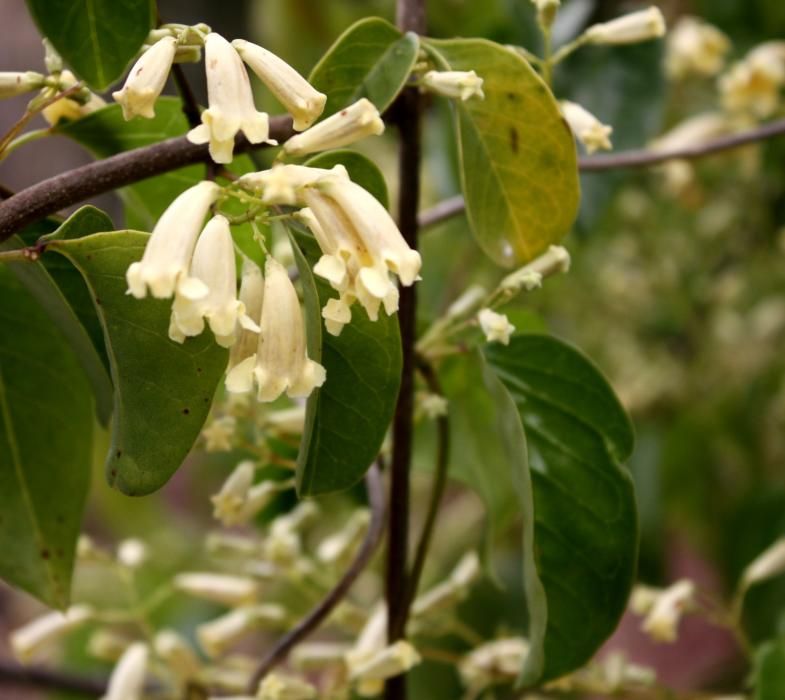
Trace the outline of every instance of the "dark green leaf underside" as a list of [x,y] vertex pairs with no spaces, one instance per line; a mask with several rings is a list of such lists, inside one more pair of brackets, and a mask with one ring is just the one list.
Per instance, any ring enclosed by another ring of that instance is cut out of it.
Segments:
[[88,382],[68,342],[36,300],[5,266],[0,265],[0,320],[4,329],[0,336],[0,576],[52,606],[62,608],[68,604],[76,541],[79,534],[84,503],[89,486],[93,422],[93,406]]
[[130,264],[141,258],[148,235],[130,230],[98,234],[79,239],[52,243],[49,248],[65,255],[82,273],[92,294],[103,326],[105,340],[111,363],[115,392],[111,446],[106,465],[108,481],[128,495],[146,495],[162,487],[182,463],[196,440],[209,412],[215,391],[226,367],[228,352],[217,345],[209,331],[180,345],[168,339],[168,330],[171,300],[138,299],[126,294],[125,272]]

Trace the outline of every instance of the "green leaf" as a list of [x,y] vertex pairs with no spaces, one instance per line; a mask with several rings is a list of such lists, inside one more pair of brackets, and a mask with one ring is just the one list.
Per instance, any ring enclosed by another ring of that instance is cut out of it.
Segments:
[[416,60],[419,48],[419,38],[413,33],[401,34],[399,30],[384,20],[372,17],[361,20],[350,27],[340,36],[312,71],[308,81],[316,88],[329,96],[322,117],[333,114],[363,97],[367,98],[383,113],[405,85]]
[[351,180],[361,185],[381,203],[385,208],[389,208],[389,197],[386,182],[382,173],[378,166],[368,158],[357,151],[347,150],[338,150],[322,153],[308,160],[306,166],[311,167],[329,169],[338,164],[342,164],[346,168]]
[[372,323],[358,305],[353,308],[352,320],[338,337],[322,333],[321,310],[328,299],[335,294],[328,285],[314,277],[311,268],[318,261],[320,253],[315,241],[298,227],[290,226],[293,247],[303,286],[307,323],[309,357],[325,366],[327,377],[325,384],[310,395],[307,405],[305,428],[299,450],[297,470],[297,489],[300,496],[312,496],[347,489],[359,481],[377,457],[394,412],[401,376],[401,351],[397,317],[381,314],[378,321]]
[[505,47],[480,39],[456,39],[452,40],[427,40],[426,48],[442,70],[476,71],[484,80],[485,99],[472,98],[466,101],[455,101],[455,106],[461,165],[461,177],[469,223],[479,245],[500,266],[511,267],[531,260],[567,234],[575,219],[580,197],[576,152],[572,135],[550,91],[526,61]]
[[120,77],[141,47],[155,21],[155,4],[150,0],[27,0],[28,9],[40,30],[49,40],[78,77],[83,79],[94,89],[102,91]]
[[778,640],[765,643],[758,648],[755,654],[755,660],[753,677],[754,695],[754,700],[781,700],[785,695],[785,640]]
[[512,339],[509,346],[488,345],[485,356],[516,402],[527,438],[532,489],[532,504],[534,519],[533,555],[537,565],[536,575],[545,593],[544,600],[525,590],[530,619],[529,637],[532,647],[520,679],[527,685],[542,683],[582,667],[614,630],[623,612],[633,583],[637,557],[637,513],[632,481],[622,462],[631,455],[633,435],[629,419],[603,376],[581,353],[552,337],[520,334]]
[[[109,366],[99,321],[89,293],[81,276],[68,261],[52,256],[43,256],[35,262],[22,262],[9,264],[9,269],[35,298],[69,342],[90,382],[96,402],[96,412],[103,425],[108,422],[112,408],[112,388]],[[113,229],[113,224],[107,215],[94,207],[86,206],[77,211],[55,231],[40,237],[42,241],[72,237]],[[30,228],[1,245],[0,249],[11,249],[33,244],[41,232],[41,226]],[[51,230],[53,224],[46,222],[44,231]]]
[[5,266],[0,265],[0,314],[4,330],[0,335],[0,576],[52,606],[62,608],[68,605],[76,542],[89,483],[92,444],[93,410],[89,384],[69,344],[36,300]]
[[209,412],[215,391],[227,364],[228,352],[217,345],[209,331],[180,345],[169,340],[168,333],[171,301],[151,299],[138,300],[126,294],[125,272],[130,264],[140,258],[148,238],[147,234],[131,231],[118,231],[92,235],[84,238],[52,242],[48,248],[67,257],[82,274],[91,292],[103,327],[105,340],[109,354],[115,391],[111,446],[107,457],[106,468],[109,483],[128,495],[145,495],[162,487],[182,463],[196,440]]

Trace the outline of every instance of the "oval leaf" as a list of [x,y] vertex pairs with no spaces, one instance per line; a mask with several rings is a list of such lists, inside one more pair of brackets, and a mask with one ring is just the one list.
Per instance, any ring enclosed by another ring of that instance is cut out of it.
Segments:
[[115,387],[111,445],[106,464],[108,482],[127,495],[145,495],[162,487],[182,463],[196,440],[209,412],[215,391],[228,362],[228,352],[217,345],[209,331],[180,345],[171,341],[168,336],[171,301],[150,299],[138,300],[126,294],[125,273],[129,265],[140,258],[148,238],[147,234],[131,231],[117,231],[64,241],[53,241],[48,248],[66,256],[82,274],[92,294],[103,328]]
[[155,4],[149,0],[26,0],[29,10],[39,28],[77,75],[98,91],[105,89],[123,74],[128,64],[140,49],[155,21]]
[[0,576],[52,606],[62,608],[68,605],[76,542],[89,483],[92,445],[93,407],[89,384],[68,342],[36,300],[11,273],[6,266],[0,265],[0,313],[4,330],[0,335]]
[[403,34],[391,24],[380,18],[366,18],[354,24],[340,36],[312,71],[308,81],[316,88],[329,96],[322,117],[333,114],[363,97],[368,98],[381,113],[386,110],[404,86],[416,61],[419,48],[419,39],[414,33]]
[[504,47],[482,39],[457,39],[453,40],[428,40],[426,47],[443,70],[476,71],[484,80],[485,99],[472,98],[466,101],[457,101],[455,106],[461,165],[461,177],[468,219],[475,238],[484,251],[499,265],[509,267],[528,262],[567,234],[576,217],[580,196],[576,152],[573,137],[550,91],[526,61]]
[[624,411],[604,377],[581,353],[549,336],[521,335],[513,337],[509,346],[493,345],[486,348],[487,359],[516,402],[527,437],[534,521],[533,556],[544,597],[533,595],[529,583],[525,592],[530,618],[529,640],[532,646],[520,679],[527,685],[540,684],[581,667],[613,632],[624,610],[634,579],[637,557],[637,512],[632,482],[621,462],[629,456],[633,445],[632,428]]
[[401,376],[401,351],[397,317],[381,314],[378,321],[372,323],[358,305],[353,310],[352,320],[338,337],[322,333],[321,310],[327,300],[336,294],[328,285],[314,277],[311,268],[320,258],[320,251],[312,237],[297,227],[291,226],[293,246],[303,286],[308,326],[308,356],[324,365],[327,373],[326,383],[311,394],[307,403],[305,427],[299,450],[297,470],[297,491],[302,496],[312,496],[347,489],[360,480],[377,457],[394,412]]

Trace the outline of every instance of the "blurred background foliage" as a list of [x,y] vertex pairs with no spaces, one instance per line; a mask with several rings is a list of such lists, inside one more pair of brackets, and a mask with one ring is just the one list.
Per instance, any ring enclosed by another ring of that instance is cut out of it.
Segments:
[[[640,579],[662,585],[689,575],[720,598],[729,595],[743,566],[785,531],[785,274],[785,140],[751,146],[698,162],[688,183],[674,191],[663,168],[584,175],[582,209],[574,231],[565,242],[573,257],[572,271],[519,301],[509,317],[521,329],[546,329],[584,349],[606,373],[634,419],[638,443],[630,465],[636,481],[642,528]],[[672,125],[717,103],[714,79],[668,82],[663,74],[661,41],[633,47],[587,47],[556,70],[555,94],[579,102],[612,127],[615,149],[641,148]],[[210,520],[209,498],[244,452],[196,455],[163,492],[138,501],[108,490],[97,466],[86,530],[105,543],[135,535],[146,539],[159,554],[143,585],[153,587],[181,566],[195,567]],[[206,23],[227,36],[243,36],[263,44],[306,74],[335,39],[353,21],[372,14],[393,19],[392,0],[235,0],[230,7],[206,0],[159,0],[163,20]],[[665,681],[686,689],[702,683],[737,686],[744,665],[726,632],[690,619],[680,642],[669,650],[651,646],[626,620],[608,648],[623,648],[634,661],[656,666]],[[495,284],[500,274],[472,242],[464,219],[457,218],[423,233],[424,272],[419,291],[423,326],[471,283]],[[430,34],[437,37],[478,36],[539,50],[531,0],[428,0]],[[697,14],[722,29],[733,42],[731,61],[762,40],[785,37],[785,4],[780,0],[671,0],[658,3],[672,23],[682,14]],[[436,537],[436,562],[428,576],[437,579],[467,547],[478,546],[482,512],[476,498],[457,489],[450,493]],[[439,103],[428,112],[424,207],[459,191],[449,111]],[[520,602],[489,581],[463,605],[464,618],[487,635],[509,627],[523,614]],[[745,618],[753,641],[785,634],[785,580],[760,585],[750,593]],[[556,31],[556,42],[568,41],[587,25],[642,5],[622,0],[566,0]],[[0,166],[0,181],[14,189],[42,175],[41,167],[66,169],[73,152],[35,163],[47,143],[16,153]],[[3,51],[5,69],[36,69],[43,60],[20,0],[2,0],[3,16],[19,15],[14,31],[25,37],[24,53]],[[414,698],[438,686],[440,697],[457,697],[454,674],[447,666],[427,663],[416,670]],[[0,618],[11,627],[28,618],[33,607],[3,589],[0,593]],[[395,192],[394,138],[363,146],[384,167],[392,196]],[[205,606],[182,602],[159,613],[188,627],[206,618]],[[76,594],[123,595],[93,571],[81,571]],[[495,552],[502,580],[518,570],[513,540]],[[347,499],[339,497],[323,507],[331,522],[340,523]],[[199,68],[186,66],[199,94],[204,92]],[[11,102],[0,113],[4,124],[16,119]],[[118,205],[102,201],[120,223]],[[685,655],[683,645],[697,643],[701,650]],[[417,461],[431,459],[424,446]],[[75,641],[71,653],[84,657]]]

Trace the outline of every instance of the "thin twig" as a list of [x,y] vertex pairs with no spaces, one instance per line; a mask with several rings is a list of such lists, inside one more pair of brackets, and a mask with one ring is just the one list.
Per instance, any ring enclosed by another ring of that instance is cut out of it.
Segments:
[[371,521],[363,543],[350,566],[339,581],[311,612],[281,638],[262,660],[253,675],[248,685],[248,693],[254,695],[262,679],[277,665],[284,661],[293,648],[316,630],[332,611],[345,597],[355,581],[369,563],[382,537],[385,521],[385,496],[381,472],[378,464],[373,464],[365,479],[371,511]]
[[29,687],[62,691],[67,691],[83,695],[87,697],[99,697],[105,694],[108,682],[104,679],[76,675],[38,667],[24,667],[8,661],[0,660],[0,685],[6,686]]
[[[204,162],[208,157],[208,146],[191,144],[185,137],[177,137],[148,146],[123,152],[100,161],[96,161],[45,180],[21,191],[7,200],[0,202],[0,243],[28,225],[64,208],[103,193],[189,165]],[[275,117],[270,120],[270,137],[284,142],[293,132],[290,117]],[[253,149],[264,148],[266,144],[251,144],[242,136],[236,140],[235,153],[244,153]]]
[[[674,160],[694,160],[750,144],[780,136],[785,134],[785,118],[770,123],[757,128],[705,142],[701,144],[666,150],[637,149],[610,154],[583,157],[579,161],[580,172],[592,173],[631,168],[644,168]],[[421,228],[433,226],[460,214],[466,209],[463,197],[459,195],[449,198],[422,212],[419,217],[419,224]]]
[[[440,505],[446,488],[449,462],[449,449],[450,427],[447,414],[437,417],[437,448],[434,474],[429,505],[424,524],[416,550],[413,564],[408,578],[404,627],[412,604],[416,595],[425,564],[433,533]],[[427,385],[430,392],[439,396],[443,396],[443,391],[437,375],[432,365],[425,358],[417,357],[417,368]]]
[[172,74],[179,94],[182,102],[182,111],[186,118],[191,128],[198,126],[201,122],[201,117],[198,102],[182,67],[180,64],[175,63],[172,67]]

